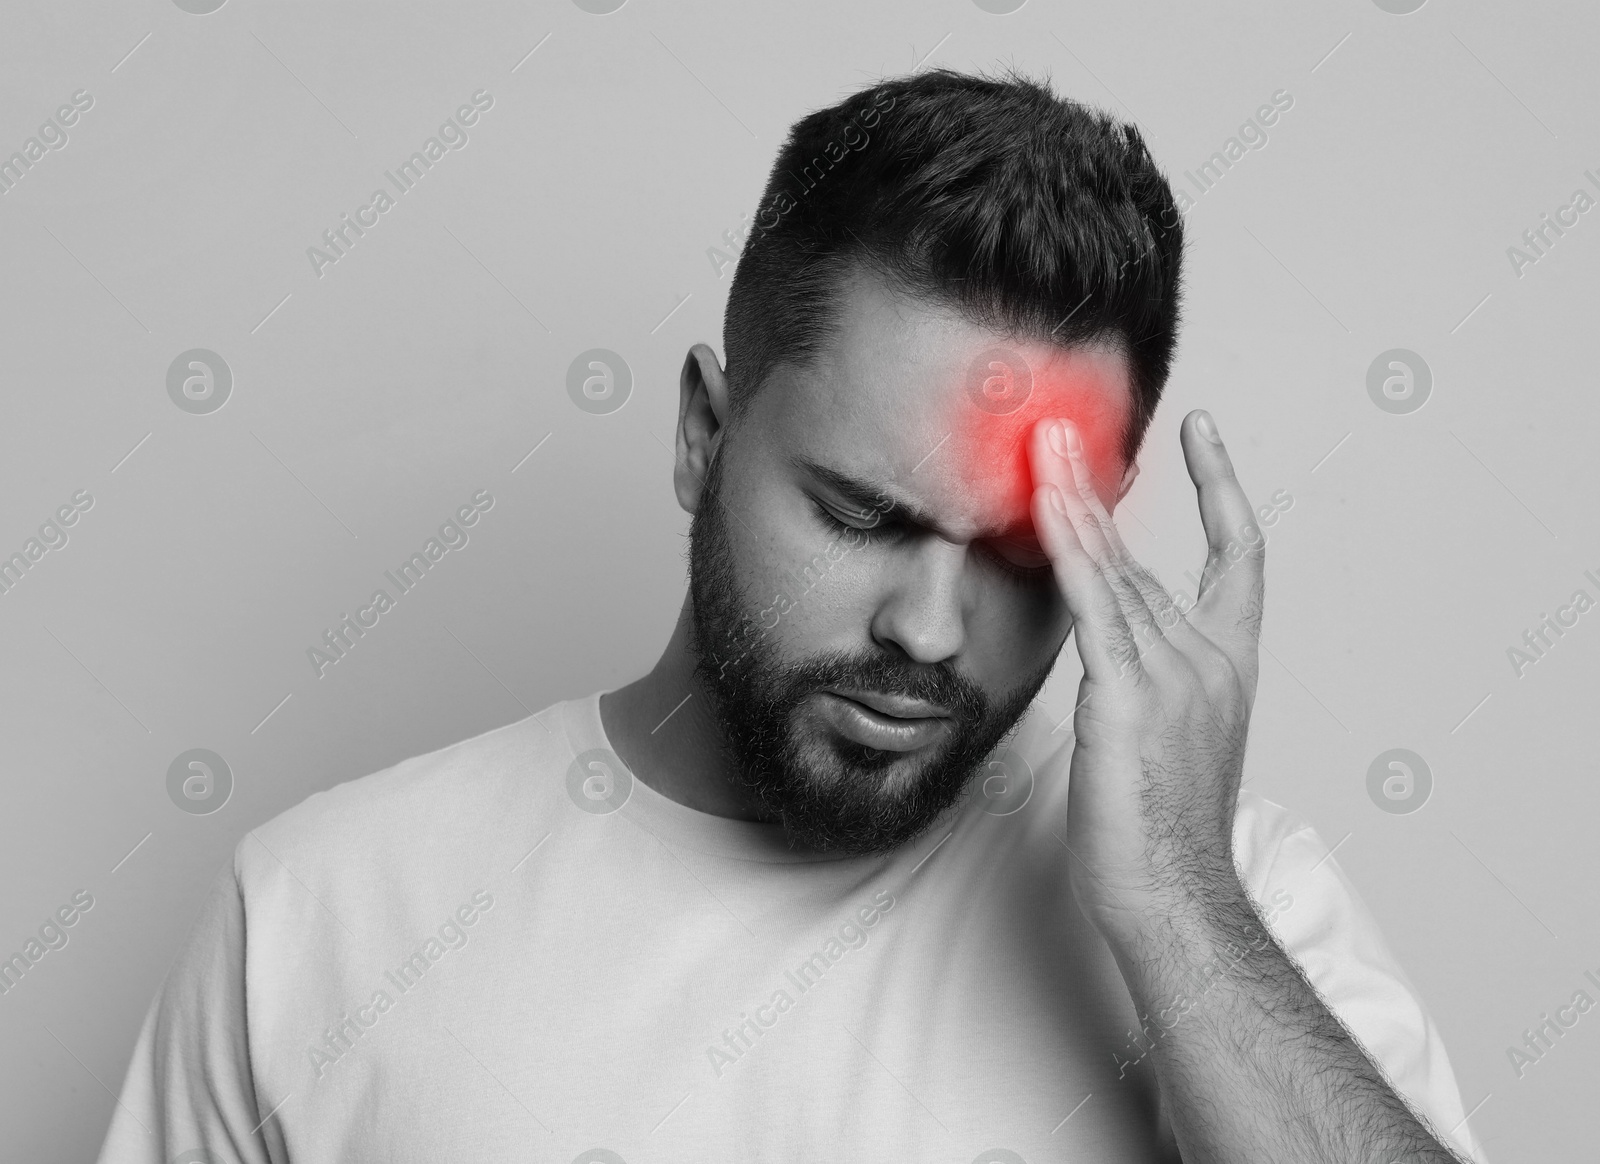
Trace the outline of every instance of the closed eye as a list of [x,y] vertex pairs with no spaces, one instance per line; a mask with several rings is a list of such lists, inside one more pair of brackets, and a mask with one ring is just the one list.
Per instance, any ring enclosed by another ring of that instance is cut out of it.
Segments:
[[1053,567],[1048,557],[1037,543],[1030,540],[1004,538],[987,540],[981,543],[982,553],[994,564],[1014,580],[1027,585],[1041,584],[1053,578]]
[[[974,543],[980,555],[1012,580],[1023,585],[1040,585],[1053,579],[1053,565],[1038,543],[1030,539],[987,539]],[[894,521],[884,521],[881,515],[873,511],[842,516],[827,504],[814,497],[811,502],[814,513],[825,526],[835,533],[854,532],[877,541],[893,534],[898,529]]]
[[829,528],[835,532],[846,532],[853,531],[864,534],[886,531],[892,527],[892,522],[885,521],[881,513],[874,510],[851,512],[842,515],[832,507],[812,496],[811,503],[814,513]]

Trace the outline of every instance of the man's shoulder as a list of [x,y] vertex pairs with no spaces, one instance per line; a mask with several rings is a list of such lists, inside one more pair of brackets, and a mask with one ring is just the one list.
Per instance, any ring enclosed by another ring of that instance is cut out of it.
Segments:
[[573,746],[567,727],[582,699],[557,702],[537,713],[315,793],[245,834],[234,851],[234,872],[247,896],[290,883],[312,890],[358,881],[379,890],[459,862],[462,856],[517,842],[530,821],[549,815],[542,809],[558,782],[550,774],[570,761]]
[[1253,890],[1259,891],[1286,849],[1291,843],[1300,848],[1320,847],[1321,840],[1312,825],[1298,813],[1263,796],[1245,786],[1239,790],[1233,831],[1234,858]]

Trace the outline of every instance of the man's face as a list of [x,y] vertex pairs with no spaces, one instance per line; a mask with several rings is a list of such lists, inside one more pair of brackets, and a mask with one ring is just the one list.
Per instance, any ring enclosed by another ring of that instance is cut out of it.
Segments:
[[1031,525],[1026,437],[1040,418],[1066,416],[1077,422],[1108,508],[1123,490],[1120,440],[1132,408],[1127,361],[1117,352],[1010,341],[938,306],[901,295],[859,273],[844,282],[839,326],[808,367],[775,370],[737,427],[724,431],[691,527],[690,582],[697,672],[707,686],[739,777],[801,846],[865,854],[893,849],[923,832],[956,802],[977,767],[1019,719],[1045,681],[1070,627],[1069,616]]

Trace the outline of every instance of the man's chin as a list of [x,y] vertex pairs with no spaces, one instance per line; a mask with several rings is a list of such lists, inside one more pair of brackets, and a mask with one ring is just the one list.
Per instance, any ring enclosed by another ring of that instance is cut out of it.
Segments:
[[960,798],[977,766],[958,774],[948,770],[950,739],[942,739],[907,751],[876,748],[821,725],[793,723],[782,769],[747,773],[745,782],[783,826],[791,846],[821,852],[861,856],[887,853],[905,845],[931,828]]

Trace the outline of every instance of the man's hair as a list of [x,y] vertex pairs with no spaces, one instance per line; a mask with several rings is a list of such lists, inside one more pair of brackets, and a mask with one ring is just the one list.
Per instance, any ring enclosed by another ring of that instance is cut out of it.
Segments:
[[843,276],[860,266],[905,293],[949,306],[974,322],[1005,334],[1067,347],[1114,342],[1130,361],[1134,402],[1122,449],[1130,462],[1138,451],[1170,369],[1179,317],[1182,225],[1171,191],[1135,127],[1055,94],[1044,84],[1011,72],[997,79],[938,69],[882,82],[796,121],[775,162],[730,289],[723,329],[734,418],[742,416],[769,373],[779,364],[802,366],[818,352],[836,318]]

